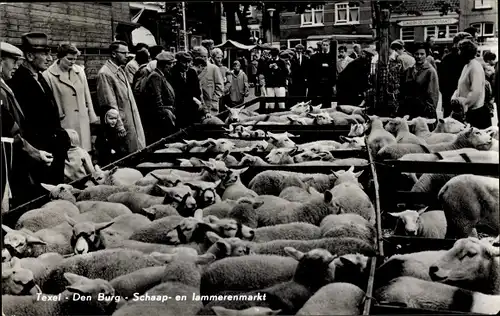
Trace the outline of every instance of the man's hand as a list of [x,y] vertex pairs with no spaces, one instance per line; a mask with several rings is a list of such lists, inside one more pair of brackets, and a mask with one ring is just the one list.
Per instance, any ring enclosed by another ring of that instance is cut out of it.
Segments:
[[123,128],[119,128],[118,131],[118,136],[121,137],[125,137],[127,133],[125,129],[126,128],[121,127]]
[[195,97],[193,97],[193,101],[198,105],[198,109],[201,109],[203,106],[202,102]]
[[175,126],[176,117],[173,113],[172,111],[168,110],[166,110],[165,113],[169,121],[171,122],[172,126]]
[[46,152],[42,150],[40,150],[39,153],[40,153],[40,157],[41,161],[47,165],[48,166],[50,166],[53,160],[53,155],[50,153]]

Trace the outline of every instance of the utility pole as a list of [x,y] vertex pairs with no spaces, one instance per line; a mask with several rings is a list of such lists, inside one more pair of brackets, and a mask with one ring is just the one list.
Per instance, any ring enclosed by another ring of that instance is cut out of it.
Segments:
[[188,42],[186,24],[186,15],[185,6],[185,2],[182,2],[182,9],[183,25],[184,43],[186,53],[188,50]]

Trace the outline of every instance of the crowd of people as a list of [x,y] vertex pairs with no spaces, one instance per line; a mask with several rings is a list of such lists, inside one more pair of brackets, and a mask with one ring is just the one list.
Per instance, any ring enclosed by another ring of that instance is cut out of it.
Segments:
[[[72,181],[93,172],[95,162],[105,165],[144,148],[182,128],[201,122],[223,112],[229,107],[241,105],[254,86],[255,96],[286,97],[310,97],[314,103],[329,107],[334,96],[338,104],[360,105],[366,101],[368,91],[373,88],[374,66],[379,54],[370,46],[353,45],[351,53],[344,44],[337,47],[338,54],[331,54],[329,38],[319,42],[316,49],[299,45],[289,49],[279,49],[264,45],[251,53],[250,63],[242,54],[226,68],[223,50],[214,47],[214,40],[205,40],[190,51],[168,52],[161,46],[136,45],[134,58],[130,59],[129,47],[126,42],[116,41],[109,46],[109,58],[98,72],[96,97],[99,111],[95,111],[84,68],[75,63],[80,53],[77,47],[69,43],[60,44],[53,61],[47,35],[43,33],[28,33],[23,35],[21,49],[5,42],[1,43],[2,158],[6,163],[2,164],[2,201],[11,200],[12,205],[18,205],[42,194],[40,183],[55,184]],[[425,43],[416,43],[408,53],[402,40],[391,42],[388,72],[388,115],[435,118],[440,98],[444,116],[451,115],[476,127],[483,128],[490,126],[498,69],[494,70],[496,56],[489,51],[478,59],[474,36],[466,32],[460,32],[455,36],[451,50],[441,58],[434,52],[432,38]],[[284,110],[295,101],[291,98],[289,105],[283,99],[265,104],[268,110]],[[94,125],[99,131],[94,143],[91,133]]]

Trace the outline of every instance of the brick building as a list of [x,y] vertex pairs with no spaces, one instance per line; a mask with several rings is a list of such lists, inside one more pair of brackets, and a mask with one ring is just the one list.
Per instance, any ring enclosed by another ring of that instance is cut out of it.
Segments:
[[109,45],[115,37],[121,39],[129,40],[130,32],[137,26],[130,22],[130,11],[128,2],[33,2],[10,3],[0,3],[0,40],[16,45],[21,45],[21,35],[27,32],[40,31],[46,33],[49,38],[49,45],[54,48],[61,42],[69,41],[75,44],[82,53],[78,63],[83,64],[87,75],[91,82],[102,65],[109,56],[107,52]]
[[498,37],[498,2],[494,0],[461,0],[460,5],[461,12],[460,19],[460,28],[464,29],[471,26],[476,28],[479,41],[483,41],[489,38]]
[[372,22],[371,1],[347,1],[331,3],[327,2],[324,6],[321,6],[314,9],[307,10],[302,14],[298,14],[294,12],[280,12],[280,36],[279,40],[281,46],[292,47],[300,43],[306,47],[311,46],[316,49],[316,43],[325,38],[333,37],[340,43],[346,44],[349,46],[354,43],[360,43],[364,42],[371,43],[374,39],[374,33],[371,26]]
[[[428,36],[434,36],[436,46],[445,46],[450,44],[454,36],[459,30],[459,14],[455,12],[450,12],[446,15],[440,16],[440,6],[437,1],[406,0],[405,5],[394,9],[391,13],[390,23],[391,21],[390,34],[391,40],[400,39],[406,43],[421,42],[425,41]],[[452,7],[458,7],[460,0],[449,0]],[[473,0],[462,0],[471,2]],[[414,14],[417,11],[419,15]]]

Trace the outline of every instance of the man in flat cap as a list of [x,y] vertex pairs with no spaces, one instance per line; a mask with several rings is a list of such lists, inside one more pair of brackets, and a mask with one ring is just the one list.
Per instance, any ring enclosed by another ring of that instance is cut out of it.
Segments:
[[0,42],[0,104],[1,108],[0,119],[2,123],[1,136],[0,157],[2,157],[1,182],[1,193],[0,200],[3,196],[2,212],[7,211],[9,205],[8,200],[13,197],[18,201],[23,202],[28,200],[22,196],[34,183],[29,173],[28,166],[38,163],[45,163],[50,165],[53,159],[51,154],[37,149],[30,145],[23,137],[21,128],[24,124],[24,115],[11,88],[7,86],[6,81],[10,80],[23,59],[23,52],[18,48],[5,42]]
[[157,66],[153,72],[147,77],[144,88],[141,95],[143,100],[141,111],[141,116],[145,132],[148,145],[157,141],[173,133],[175,124],[175,94],[174,89],[167,78],[175,62],[175,58],[172,52],[162,52],[156,56]]
[[202,39],[201,46],[202,46],[207,49],[208,54],[207,55],[209,58],[207,60],[208,63],[215,64],[215,63],[211,56],[212,56],[212,51],[214,48],[214,41],[211,39],[204,39],[203,41]]
[[463,69],[466,63],[466,61],[461,58],[459,54],[458,43],[464,39],[472,39],[472,36],[466,32],[458,32],[453,39],[453,45],[449,54],[443,57],[438,70],[438,78],[442,101],[442,105],[443,117],[447,117],[452,113],[451,98],[458,85],[459,80]]
[[176,127],[179,128],[184,128],[196,123],[200,123],[202,119],[207,114],[206,109],[203,105],[202,100],[202,92],[197,73],[192,67],[193,57],[187,52],[182,51],[175,54],[176,64],[173,66],[167,79],[174,89],[175,95],[175,105]]
[[[279,49],[273,47],[270,52],[270,57],[265,63],[263,67],[262,72],[264,79],[265,92],[267,97],[286,97],[286,82],[289,72],[283,59],[280,58],[279,53]],[[266,103],[266,109],[274,110],[275,106],[275,101]],[[285,102],[283,101],[278,102],[278,106],[280,110],[285,110]]]
[[145,137],[143,127],[138,109],[136,104],[131,86],[127,79],[123,66],[127,63],[127,56],[129,52],[127,44],[122,41],[115,41],[109,46],[111,56],[101,68],[98,73],[97,78],[97,98],[100,106],[103,111],[101,120],[103,124],[107,124],[105,117],[107,112],[113,109],[119,111],[118,123],[114,126],[119,137],[125,138],[125,151],[129,154],[133,153],[146,147]]
[[[24,138],[34,147],[52,154],[54,159],[48,168],[42,163],[33,168],[32,174],[36,183],[60,184],[64,182],[64,173],[65,161],[70,144],[69,136],[61,126],[61,117],[52,91],[42,74],[52,63],[47,35],[43,33],[27,33],[22,36],[22,49],[24,53],[25,61],[14,74],[11,80],[7,82],[14,94],[24,115],[24,122],[22,126]],[[40,191],[32,194],[46,194],[45,190],[40,187]]]

